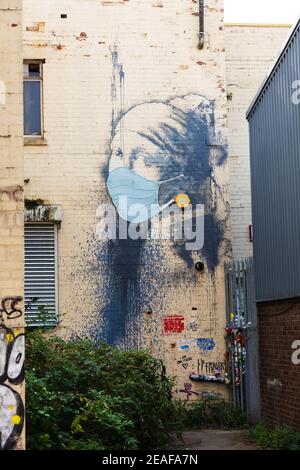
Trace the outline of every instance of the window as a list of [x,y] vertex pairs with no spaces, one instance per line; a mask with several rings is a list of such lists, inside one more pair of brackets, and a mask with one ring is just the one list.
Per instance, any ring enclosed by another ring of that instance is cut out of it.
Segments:
[[25,317],[27,326],[53,326],[57,324],[58,316],[57,287],[57,224],[45,223],[25,223]]
[[36,136],[41,137],[43,133],[42,124],[42,71],[43,61],[36,61],[28,62],[30,61],[24,63],[24,87],[23,91],[24,95],[24,135],[27,136],[32,137]]

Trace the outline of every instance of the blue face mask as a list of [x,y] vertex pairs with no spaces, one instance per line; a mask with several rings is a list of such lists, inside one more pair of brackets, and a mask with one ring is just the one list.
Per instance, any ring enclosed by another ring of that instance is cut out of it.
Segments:
[[158,197],[159,187],[161,184],[184,176],[180,175],[165,181],[156,181],[147,179],[139,175],[133,170],[124,167],[120,167],[111,171],[107,181],[107,187],[110,195],[120,217],[128,222],[141,223],[152,218],[174,202],[173,199],[163,206],[158,205]]

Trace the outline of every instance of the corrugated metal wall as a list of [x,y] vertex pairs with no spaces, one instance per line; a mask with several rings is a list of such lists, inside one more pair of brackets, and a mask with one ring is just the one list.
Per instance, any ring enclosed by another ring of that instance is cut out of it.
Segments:
[[293,103],[292,97],[294,92],[293,87],[294,82],[300,79],[300,20],[272,72],[259,93],[247,116],[250,126],[250,141],[253,221],[255,271],[256,279],[256,295],[258,301],[295,297],[300,295],[300,104]]

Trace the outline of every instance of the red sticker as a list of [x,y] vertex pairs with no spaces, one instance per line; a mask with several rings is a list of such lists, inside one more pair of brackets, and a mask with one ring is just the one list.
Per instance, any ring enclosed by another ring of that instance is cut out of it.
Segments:
[[163,320],[164,324],[164,333],[166,334],[179,333],[183,332],[185,328],[184,323],[184,317],[182,316],[172,316],[168,317]]

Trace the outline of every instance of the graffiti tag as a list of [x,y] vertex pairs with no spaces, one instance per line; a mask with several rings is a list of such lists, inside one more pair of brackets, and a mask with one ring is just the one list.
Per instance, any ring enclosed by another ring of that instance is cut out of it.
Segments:
[[190,383],[184,383],[184,388],[179,390],[180,393],[185,393],[186,395],[186,400],[189,400],[190,396],[194,395],[198,396],[199,394],[199,393],[192,390],[192,384]]
[[24,314],[18,304],[24,299],[20,296],[6,296],[1,299],[0,306],[0,403],[0,449],[13,449],[16,445],[23,428],[24,416],[24,406],[20,395],[13,387],[22,383],[24,379],[24,365],[25,335],[17,328],[12,329],[5,326],[5,321],[19,319]]
[[195,322],[191,322],[191,323],[187,325],[187,330],[196,332],[199,328],[199,324],[198,324]]
[[22,311],[19,307],[18,309],[18,304],[22,301],[22,297],[20,296],[13,296],[9,297],[10,296],[2,298],[1,302],[0,313],[0,319],[1,321],[10,320],[16,319],[21,317],[22,315]]
[[198,359],[198,374],[203,373],[210,374],[218,372],[224,372],[226,371],[226,367],[224,362],[219,361],[219,362],[206,361],[202,359]]
[[181,366],[185,369],[187,369],[188,366],[190,361],[191,362],[192,361],[192,357],[187,357],[189,356],[184,355],[181,359],[177,361],[178,366],[179,365],[183,365]]

